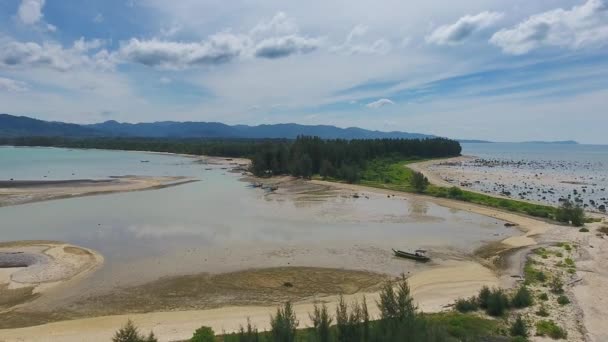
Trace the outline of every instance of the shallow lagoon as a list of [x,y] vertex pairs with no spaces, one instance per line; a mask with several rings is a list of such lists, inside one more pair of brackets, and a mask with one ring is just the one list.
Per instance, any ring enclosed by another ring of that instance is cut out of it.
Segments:
[[[106,259],[104,266],[80,286],[82,291],[92,291],[145,282],[164,276],[205,272],[225,272],[243,269],[277,266],[315,266],[370,270],[396,274],[434,265],[425,266],[391,257],[390,248],[411,249],[421,247],[431,249],[437,264],[446,259],[464,258],[485,242],[499,240],[518,233],[516,229],[504,227],[502,221],[466,212],[445,208],[424,200],[370,194],[368,198],[354,198],[345,192],[331,191],[321,196],[308,196],[305,201],[288,195],[267,195],[263,190],[250,187],[248,183],[239,180],[240,176],[215,167],[211,170],[190,158],[144,153],[108,151],[19,148],[21,154],[47,152],[44,163],[46,170],[59,177],[74,173],[80,178],[97,178],[130,174],[141,175],[177,175],[197,177],[201,181],[165,189],[58,200],[0,208],[0,240],[44,239],[64,241],[98,250]],[[0,171],[1,176],[26,174],[28,180],[45,175],[39,168],[22,161],[23,174],[14,168]],[[87,162],[79,160],[85,153]],[[100,169],[90,165],[105,165]],[[0,160],[3,166],[8,158]]]

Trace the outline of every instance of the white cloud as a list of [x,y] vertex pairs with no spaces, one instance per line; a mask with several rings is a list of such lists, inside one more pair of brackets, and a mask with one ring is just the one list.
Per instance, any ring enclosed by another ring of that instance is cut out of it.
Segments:
[[0,43],[0,68],[24,68],[37,67],[48,68],[60,71],[67,71],[74,68],[81,67],[103,68],[105,69],[113,67],[112,56],[105,50],[98,50],[104,44],[101,40],[95,40],[87,41],[82,38],[73,43],[73,47],[65,48],[57,42],[45,42],[41,44],[33,42],[21,42],[11,41]]
[[159,80],[160,83],[164,84],[168,84],[172,83],[172,79],[168,77],[161,77]]
[[594,45],[602,45],[608,43],[608,5],[605,0],[588,0],[585,4],[572,7],[569,11],[560,8],[534,15],[510,29],[503,29],[495,33],[489,41],[500,47],[506,53],[519,55],[544,46],[551,46],[564,47],[572,49]]
[[0,77],[0,91],[19,92],[25,91],[29,90],[29,89],[28,85],[24,82],[8,78]]
[[288,35],[288,36],[269,38],[263,40],[256,45],[254,55],[257,57],[272,59],[286,57],[295,54],[304,54],[309,53],[317,49],[320,45],[320,39],[303,37],[296,35]]
[[283,12],[277,12],[272,19],[266,22],[263,21],[258,23],[250,32],[250,36],[264,36],[269,34],[276,35],[286,35],[293,34],[298,32],[298,28],[296,23],[294,19],[288,16]]
[[20,21],[27,25],[32,25],[37,23],[41,20],[43,16],[42,9],[45,3],[45,0],[22,0],[19,6],[17,14]]
[[212,36],[206,41],[191,43],[174,42],[155,39],[147,40],[141,40],[134,38],[125,43],[123,43],[119,50],[119,56],[124,60],[153,67],[160,67],[174,69],[197,66],[222,64],[230,61],[236,58],[243,53],[246,48],[251,44],[249,38],[245,36],[228,33],[219,33]]
[[104,18],[103,14],[99,13],[93,18],[93,22],[96,23],[100,23],[104,22]]
[[370,108],[375,109],[383,107],[387,105],[394,105],[395,103],[389,99],[383,98],[376,101],[366,104],[366,107]]
[[503,17],[503,13],[485,11],[474,15],[466,15],[457,20],[455,23],[448,25],[443,25],[434,30],[430,35],[426,37],[426,42],[439,45],[453,45],[462,43],[477,32],[486,28],[494,24]]
[[330,50],[336,52],[343,52],[347,54],[380,54],[378,55],[386,54],[392,50],[392,44],[387,40],[382,38],[371,42],[356,42],[368,32],[369,28],[365,25],[359,24],[352,29],[347,36],[343,44],[331,47]]

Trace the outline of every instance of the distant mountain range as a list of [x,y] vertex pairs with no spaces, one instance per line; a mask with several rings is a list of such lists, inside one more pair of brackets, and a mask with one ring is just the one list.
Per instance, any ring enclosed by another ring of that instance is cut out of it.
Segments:
[[170,121],[147,123],[120,123],[116,121],[108,121],[96,124],[82,125],[59,122],[50,122],[22,116],[14,116],[7,114],[0,114],[0,137],[39,136],[92,137],[96,136],[174,138],[283,138],[292,139],[300,135],[316,136],[326,139],[363,139],[386,138],[398,138],[411,139],[436,137],[432,135],[394,131],[390,132],[373,131],[354,127],[342,128],[326,125],[275,124],[254,126],[242,125],[230,125],[214,122],[176,122]]

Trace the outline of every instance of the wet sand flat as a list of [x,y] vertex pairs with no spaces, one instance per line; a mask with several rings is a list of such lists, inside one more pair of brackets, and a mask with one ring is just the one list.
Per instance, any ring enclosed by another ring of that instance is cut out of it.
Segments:
[[37,202],[48,200],[124,192],[157,189],[184,184],[196,181],[196,179],[185,177],[155,177],[133,176],[121,176],[108,179],[94,180],[90,179],[70,180],[54,180],[32,181],[28,180],[0,181],[0,207],[5,206]]

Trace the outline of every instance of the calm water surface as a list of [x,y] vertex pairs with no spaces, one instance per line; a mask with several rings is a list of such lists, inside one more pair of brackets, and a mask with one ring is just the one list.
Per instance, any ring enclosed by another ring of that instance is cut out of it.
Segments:
[[57,200],[0,208],[0,240],[47,239],[64,241],[98,250],[107,260],[87,285],[96,287],[113,286],[156,279],[161,276],[200,272],[223,272],[255,267],[298,265],[369,269],[394,273],[419,267],[416,263],[391,258],[390,247],[407,248],[426,247],[435,252],[439,259],[465,256],[486,241],[497,240],[518,233],[515,229],[504,227],[502,222],[486,217],[443,207],[424,201],[373,195],[356,199],[341,193],[330,193],[324,196],[307,200],[296,200],[289,196],[267,196],[263,190],[251,188],[236,175],[217,168],[210,170],[188,158],[129,152],[24,148],[1,148],[0,153],[0,178],[39,179],[45,176],[59,179],[68,178],[75,172],[75,178],[97,178],[130,174],[143,175],[179,175],[196,177],[201,181],[166,189]]

